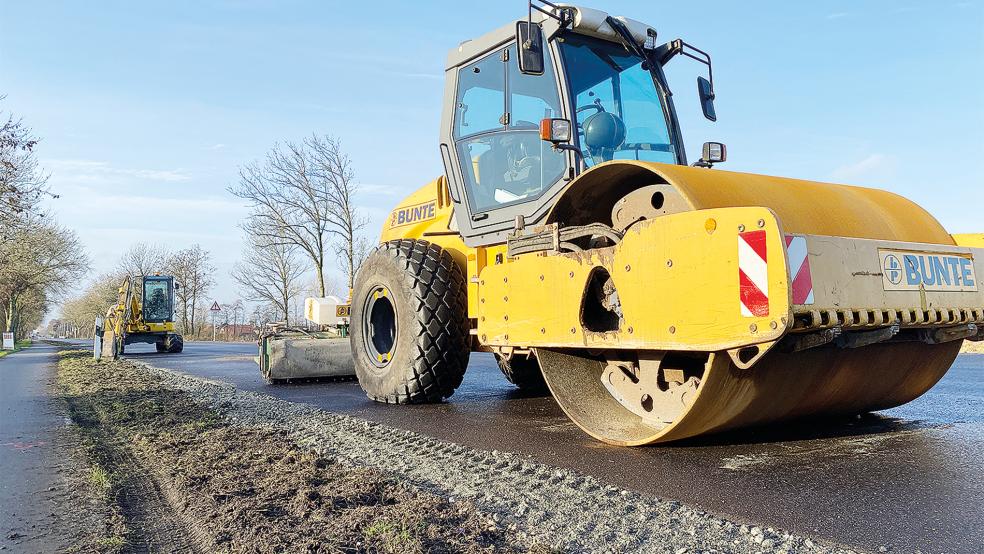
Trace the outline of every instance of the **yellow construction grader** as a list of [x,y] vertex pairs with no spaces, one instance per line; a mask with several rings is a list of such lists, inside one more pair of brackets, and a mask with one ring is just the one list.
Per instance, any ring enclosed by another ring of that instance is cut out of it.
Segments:
[[106,318],[96,321],[96,346],[94,352],[97,358],[106,355],[115,359],[124,354],[126,345],[137,343],[155,344],[158,353],[179,353],[183,351],[183,337],[175,331],[174,317],[174,296],[177,285],[172,276],[153,275],[142,277],[140,294],[135,294],[132,277],[126,275],[117,291],[117,302],[107,310]]
[[716,119],[710,56],[679,39],[661,43],[652,26],[592,9],[531,2],[526,17],[453,49],[448,56],[439,146],[445,174],[407,197],[387,218],[380,244],[359,269],[351,299],[351,355],[360,384],[373,400],[396,404],[442,401],[460,385],[472,351],[493,352],[507,378],[523,388],[545,384],[568,416],[591,436],[616,445],[642,445],[810,415],[856,413],[901,405],[923,394],[946,373],[965,339],[984,340],[984,240],[981,235],[952,236],[929,213],[905,198],[880,190],[712,169],[726,158],[724,144],[706,143],[700,159],[689,166],[664,66],[681,55],[704,64],[707,74],[696,83],[705,117]]

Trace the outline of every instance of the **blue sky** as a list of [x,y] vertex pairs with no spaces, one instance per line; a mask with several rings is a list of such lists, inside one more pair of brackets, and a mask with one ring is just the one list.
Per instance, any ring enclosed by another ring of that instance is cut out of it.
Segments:
[[[113,267],[121,251],[135,241],[162,242],[179,248],[198,242],[211,251],[219,269],[219,301],[236,298],[227,273],[239,256],[241,241],[236,225],[246,210],[224,190],[235,180],[238,165],[262,156],[277,140],[297,140],[314,131],[341,137],[364,189],[359,202],[370,217],[373,239],[387,211],[402,197],[441,173],[437,145],[445,56],[450,47],[525,14],[525,3],[516,0],[489,2],[23,2],[0,0],[0,93],[8,96],[1,106],[22,116],[44,140],[37,151],[60,198],[51,204],[62,222],[78,231],[93,257],[96,273]],[[984,85],[984,1],[674,2],[597,0],[587,5],[650,23],[664,40],[680,37],[711,53],[714,61],[719,122],[713,125],[699,117],[694,81],[701,67],[678,58],[668,70],[691,159],[704,140],[721,140],[729,145],[728,169],[886,188],[911,198],[934,214],[952,232],[984,231]]]

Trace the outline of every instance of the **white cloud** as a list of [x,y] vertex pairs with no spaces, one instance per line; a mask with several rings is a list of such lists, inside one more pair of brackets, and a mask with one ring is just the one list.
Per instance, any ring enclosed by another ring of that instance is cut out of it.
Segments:
[[227,146],[226,145],[222,143],[219,143],[203,148],[205,150],[219,150],[223,149]]
[[159,169],[147,169],[125,168],[116,167],[107,162],[88,160],[56,159],[43,160],[42,165],[52,174],[52,178],[64,182],[87,183],[106,183],[111,184],[134,179],[151,181],[174,182],[188,181],[192,176],[180,169],[163,170]]
[[827,14],[826,19],[831,20],[838,19],[846,17],[851,14],[847,12],[834,12],[836,13]]
[[836,181],[847,182],[853,182],[865,179],[873,179],[884,180],[890,178],[894,173],[896,165],[896,159],[892,157],[877,153],[873,153],[864,158],[859,161],[842,165],[831,172],[831,178]]

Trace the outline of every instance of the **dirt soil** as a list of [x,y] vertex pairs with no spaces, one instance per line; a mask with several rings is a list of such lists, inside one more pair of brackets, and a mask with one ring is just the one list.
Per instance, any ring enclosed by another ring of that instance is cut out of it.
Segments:
[[82,450],[89,463],[89,483],[103,493],[108,509],[106,533],[78,549],[88,552],[506,552],[530,550],[528,545],[517,544],[494,520],[470,502],[446,498],[377,469],[354,465],[298,445],[284,430],[227,420],[183,391],[165,385],[160,378],[127,361],[95,362],[86,351],[62,351],[56,385],[82,435]]

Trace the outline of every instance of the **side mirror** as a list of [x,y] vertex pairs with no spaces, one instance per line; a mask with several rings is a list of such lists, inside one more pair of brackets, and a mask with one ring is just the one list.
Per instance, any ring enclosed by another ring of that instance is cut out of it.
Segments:
[[538,25],[528,21],[518,21],[516,36],[519,68],[521,73],[525,74],[540,75],[544,74],[544,57],[542,28]]
[[[697,77],[698,92],[703,113],[706,118],[711,121],[716,121],[716,114],[714,104],[715,95],[710,81],[703,77]],[[711,143],[706,143],[705,146]]]
[[726,145],[718,142],[704,142],[702,150],[702,158],[692,165],[698,167],[711,168],[713,164],[725,162],[727,159]]

